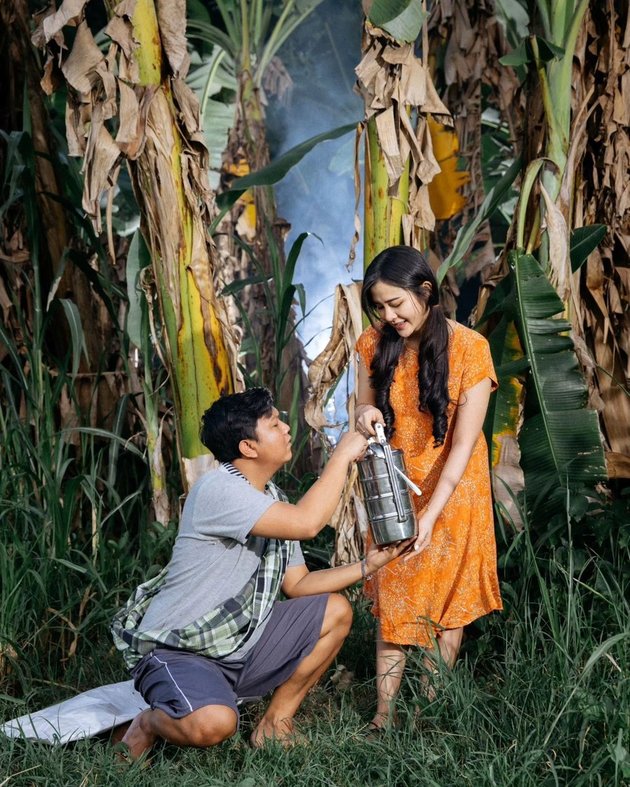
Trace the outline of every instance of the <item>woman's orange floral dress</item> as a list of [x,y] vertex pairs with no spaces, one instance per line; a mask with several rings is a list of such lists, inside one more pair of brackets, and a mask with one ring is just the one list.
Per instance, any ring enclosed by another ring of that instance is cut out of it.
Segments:
[[[365,584],[365,592],[374,602],[372,612],[380,621],[382,639],[388,642],[429,647],[438,630],[461,627],[494,610],[502,609],[497,573],[491,492],[486,441],[481,433],[463,476],[436,522],[430,546],[419,555],[404,562],[400,557],[383,567],[373,579]],[[418,410],[418,359],[416,350],[406,349],[402,353],[390,391],[390,401],[395,414],[395,432],[391,441],[392,446],[403,450],[408,474],[422,489],[422,496],[411,495],[418,513],[427,505],[449,453],[452,442],[456,405],[462,393],[488,376],[494,389],[498,387],[487,340],[479,334],[459,324],[449,321],[449,386],[448,431],[443,446],[433,447],[432,416]],[[379,339],[379,332],[371,326],[359,338],[356,349],[368,371]]]

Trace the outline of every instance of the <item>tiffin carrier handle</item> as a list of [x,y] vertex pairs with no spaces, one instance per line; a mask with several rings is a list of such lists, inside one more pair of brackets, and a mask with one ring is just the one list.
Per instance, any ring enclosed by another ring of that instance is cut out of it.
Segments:
[[379,422],[375,422],[374,427],[377,441],[381,444],[392,491],[398,519],[399,522],[404,522],[407,517],[396,473],[394,461],[392,454],[391,448],[386,438],[383,425]]

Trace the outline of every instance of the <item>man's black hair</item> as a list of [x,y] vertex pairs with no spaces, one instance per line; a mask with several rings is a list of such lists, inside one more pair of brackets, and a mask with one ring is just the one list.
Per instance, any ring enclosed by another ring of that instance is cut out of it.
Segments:
[[265,388],[253,388],[244,392],[222,396],[211,405],[202,416],[200,438],[203,445],[209,449],[217,460],[223,462],[230,462],[240,457],[239,442],[245,439],[257,439],[256,428],[259,418],[271,416],[274,405],[270,391]]

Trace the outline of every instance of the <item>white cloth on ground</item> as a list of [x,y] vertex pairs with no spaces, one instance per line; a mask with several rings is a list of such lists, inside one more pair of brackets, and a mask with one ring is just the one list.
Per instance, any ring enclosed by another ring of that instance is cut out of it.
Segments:
[[73,741],[98,735],[130,720],[149,707],[142,697],[133,687],[133,679],[95,688],[43,709],[5,722],[0,727],[0,732],[11,738],[23,737],[51,744],[65,744]]

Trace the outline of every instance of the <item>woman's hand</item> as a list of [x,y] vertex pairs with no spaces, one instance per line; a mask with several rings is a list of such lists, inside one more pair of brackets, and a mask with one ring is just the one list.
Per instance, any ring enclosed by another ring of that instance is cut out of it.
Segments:
[[391,544],[379,546],[373,544],[368,551],[366,555],[365,562],[366,573],[370,575],[407,550],[414,544],[413,538],[402,541]]
[[374,423],[378,422],[385,425],[385,421],[382,412],[377,408],[370,404],[358,404],[355,410],[355,422],[357,431],[366,436],[375,436]]
[[411,558],[420,554],[430,545],[432,539],[432,535],[435,523],[435,519],[426,513],[421,514],[417,522],[417,534],[414,540],[411,542],[413,546],[409,549],[407,554],[404,559],[405,562]]

